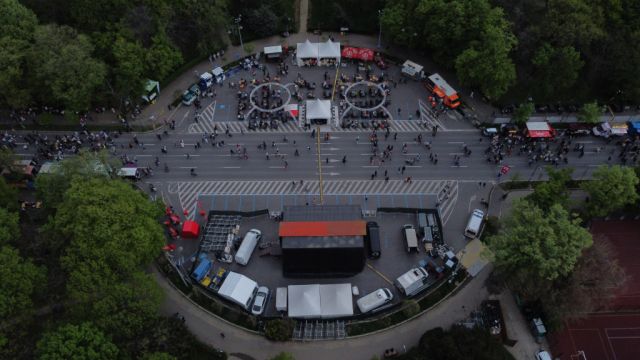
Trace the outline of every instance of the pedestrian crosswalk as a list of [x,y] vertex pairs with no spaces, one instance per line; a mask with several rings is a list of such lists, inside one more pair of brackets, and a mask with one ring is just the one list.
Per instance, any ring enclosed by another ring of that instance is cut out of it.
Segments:
[[[458,180],[415,180],[410,183],[400,180],[392,180],[388,182],[381,180],[372,181],[368,180],[344,180],[342,181],[323,181],[323,192],[325,196],[340,195],[437,195],[441,205],[440,210],[443,223],[448,219],[458,198]],[[168,193],[177,194],[184,209],[191,208],[198,196],[209,195],[236,196],[257,195],[309,195],[320,194],[319,181],[309,181],[292,189],[292,182],[288,181],[193,181],[168,183]],[[423,207],[433,207],[433,203]],[[448,184],[447,191],[442,192]]]
[[[299,127],[297,123],[289,122],[286,124],[280,124],[277,129],[267,129],[247,130],[247,123],[240,121],[218,122],[213,122],[205,119],[203,114],[203,119],[198,123],[190,124],[189,129],[189,133],[212,133],[216,124],[219,132],[224,132],[228,126],[231,133],[239,133],[243,131],[246,133],[278,133],[301,132],[308,132],[312,131]],[[421,127],[419,120],[393,120],[391,128],[391,132],[424,132],[428,130],[423,123]],[[331,126],[331,132],[372,132],[370,125],[368,128],[346,128]],[[439,129],[445,131],[443,126],[439,125]]]
[[424,103],[423,101],[419,100],[419,105],[421,114],[424,121],[425,121],[432,127],[437,125],[439,130],[443,131],[447,131],[447,129],[441,121],[434,116],[430,109],[429,105]]
[[[198,123],[194,123],[189,125],[189,133],[214,133],[215,125],[213,121],[215,113],[217,101],[213,101],[210,105],[205,108],[201,113],[201,119]],[[224,129],[219,123],[218,125],[218,130]]]

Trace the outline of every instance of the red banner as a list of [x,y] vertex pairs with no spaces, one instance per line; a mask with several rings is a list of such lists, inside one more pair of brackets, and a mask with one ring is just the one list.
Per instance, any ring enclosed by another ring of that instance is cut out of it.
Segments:
[[506,165],[504,166],[503,167],[501,171],[502,174],[507,174],[507,173],[510,168],[511,167]]

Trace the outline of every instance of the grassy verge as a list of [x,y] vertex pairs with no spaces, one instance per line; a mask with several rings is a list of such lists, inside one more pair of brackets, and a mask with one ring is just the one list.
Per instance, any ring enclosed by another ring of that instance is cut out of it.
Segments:
[[190,294],[189,298],[203,308],[228,321],[241,327],[251,330],[257,330],[257,322],[255,317],[237,311],[226,306],[220,302],[209,297],[202,293],[201,293],[199,289]]
[[[348,324],[346,330],[349,337],[366,334],[387,328],[398,324],[409,319],[402,310],[399,310],[394,313],[374,321],[358,323]],[[420,311],[421,312],[426,310],[433,306],[444,298],[456,288],[456,283],[462,282],[466,278],[467,273],[464,269],[460,269],[456,275],[453,283],[445,282],[419,301]]]

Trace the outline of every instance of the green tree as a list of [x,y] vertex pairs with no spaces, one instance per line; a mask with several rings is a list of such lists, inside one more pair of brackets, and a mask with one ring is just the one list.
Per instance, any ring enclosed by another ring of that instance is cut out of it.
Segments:
[[12,242],[17,240],[20,236],[19,225],[19,213],[15,212],[9,212],[9,210],[5,208],[0,208],[0,246],[8,245]]
[[[14,211],[19,209],[18,198],[19,200],[17,189],[7,184],[3,176],[0,176],[0,208],[4,208],[9,210]],[[2,164],[0,164],[0,168],[3,168]],[[0,151],[1,152],[5,151]]]
[[102,85],[106,70],[105,64],[91,57],[93,47],[88,37],[77,33],[73,28],[51,24],[37,28],[35,33],[30,62],[31,68],[38,71],[33,71],[34,83],[39,92],[39,97],[44,101],[60,102],[71,112],[76,111],[82,111],[90,107],[92,98],[98,87]]
[[18,108],[30,105],[31,95],[23,79],[26,69],[26,59],[38,21],[34,13],[15,0],[1,0],[0,5],[0,101],[11,107]]
[[600,216],[604,216],[614,211],[622,209],[625,205],[633,203],[638,200],[639,196],[635,188],[638,185],[639,181],[633,169],[628,167],[614,166],[610,168],[608,165],[601,165],[597,170],[593,171],[592,176],[594,180],[581,183],[580,188],[589,193],[589,202],[585,203],[583,207],[584,211],[589,217]]
[[[79,320],[91,321],[100,329],[109,334],[113,334],[114,338],[119,341],[134,337],[142,331],[149,322],[155,320],[159,315],[156,311],[165,303],[166,293],[158,284],[153,275],[144,274],[141,270],[136,270],[125,282],[109,285],[95,292],[90,285],[82,287],[83,293],[77,286],[72,293],[75,304],[72,308],[73,316]],[[86,273],[85,281],[91,281],[94,275]]]
[[347,27],[347,28],[351,25],[351,21],[348,15],[347,14],[340,5],[339,3],[333,3],[332,8],[332,20],[336,26],[341,27]]
[[74,177],[69,188],[64,194],[64,201],[59,205],[54,219],[46,226],[46,230],[66,240],[66,253],[61,259],[61,266],[71,274],[67,284],[67,289],[73,297],[83,293],[96,294],[128,278],[139,266],[148,264],[160,253],[161,249],[166,243],[162,227],[156,220],[162,216],[162,208],[156,203],[149,203],[146,193],[134,190],[127,182],[105,178],[91,178],[87,180],[80,177]]
[[482,33],[481,40],[472,42],[471,47],[458,56],[455,61],[456,70],[461,83],[466,85],[479,87],[484,95],[491,99],[496,99],[505,93],[509,87],[515,84],[516,77],[515,66],[509,56],[509,52],[515,49],[517,41],[509,28],[509,24],[505,21],[497,25],[488,25]]
[[573,86],[578,77],[579,71],[584,66],[584,62],[580,60],[580,53],[571,46],[566,46],[562,48],[553,48],[549,43],[543,43],[541,47],[537,50],[532,59],[532,64],[536,67],[535,78],[535,86],[540,94],[548,94],[559,93],[559,91]]
[[544,167],[549,177],[549,181],[540,183],[535,189],[533,193],[524,198],[536,206],[546,212],[554,205],[557,204],[568,210],[570,203],[570,197],[571,193],[568,188],[568,184],[571,180],[571,174],[576,170],[572,167],[556,171],[550,166]]
[[598,105],[596,100],[592,103],[587,103],[580,109],[577,117],[579,121],[585,122],[591,125],[595,125],[598,123],[603,112],[603,108]]
[[53,331],[46,332],[38,343],[35,352],[37,360],[65,360],[70,359],[103,360],[118,359],[119,348],[112,343],[110,338],[104,334],[90,323],[84,323],[78,326],[69,324],[59,327]]
[[[126,104],[132,98],[137,99],[143,92],[148,79],[145,75],[145,57],[146,52],[142,45],[137,41],[132,41],[121,34],[116,34],[114,43],[106,45],[111,47],[112,53],[115,60],[112,72],[112,76],[106,81],[109,93],[117,102],[119,110],[122,114],[125,110]],[[110,38],[106,38],[104,42],[108,42]]]
[[277,31],[278,19],[277,17],[268,4],[262,4],[259,8],[255,8],[249,11],[246,20],[247,25],[256,33],[259,37],[265,37],[273,35]]
[[604,25],[602,13],[602,8],[598,6],[591,6],[590,4],[580,0],[548,0],[548,9],[546,15],[538,28],[543,38],[548,39],[549,44],[554,48],[561,49],[567,46],[574,46],[577,48],[587,47],[591,41],[599,39],[603,37],[604,33],[601,27]]
[[18,250],[8,246],[3,246],[0,250],[0,319],[5,319],[26,314],[32,309],[33,305],[32,296],[38,293],[41,288],[39,280],[43,278],[46,274],[46,268],[35,266],[30,260],[24,260],[20,255]]
[[[14,153],[10,150],[0,149],[0,168],[1,168],[10,172],[4,176],[10,181],[19,181],[23,179],[22,173],[25,167],[16,163],[16,161],[23,159]],[[16,201],[13,202],[14,197],[11,194],[10,197],[0,197],[0,206],[4,206],[5,200],[12,201],[6,206],[10,207],[15,206],[17,207],[17,192],[15,196]],[[6,179],[3,179],[2,188],[3,193],[6,193],[6,189],[4,188],[8,186],[4,181]]]
[[199,54],[204,55],[210,54],[223,48],[224,44],[223,40],[220,35],[223,31],[227,31],[229,23],[228,19],[229,17],[225,11],[231,2],[227,0],[206,1],[194,0],[184,0],[184,6],[182,7],[181,16],[186,26],[183,27],[189,37],[195,40],[195,44]]
[[488,239],[488,246],[492,253],[499,271],[508,279],[519,279],[523,281],[540,278],[549,280],[553,280],[559,276],[567,276],[572,270],[583,249],[592,245],[592,235],[585,229],[580,226],[580,219],[572,218],[569,213],[558,204],[553,205],[545,212],[540,208],[523,199],[515,199],[509,215],[504,221],[502,227],[504,231]]
[[171,355],[167,353],[163,353],[157,352],[158,353],[148,354],[141,358],[141,360],[177,360],[177,357]]
[[245,43],[243,48],[246,54],[249,55],[255,50],[255,45],[252,43],[247,43],[246,45]]
[[146,52],[146,63],[148,67],[148,73],[149,75],[159,79],[163,79],[167,76],[184,61],[178,49],[169,39],[161,27],[152,39],[153,44]]
[[404,314],[407,318],[410,318],[416,315],[420,312],[420,306],[417,301],[413,299],[403,301],[402,307],[402,310]]
[[412,360],[427,359],[449,360],[468,359],[499,360],[514,360],[514,357],[487,331],[480,327],[469,328],[459,325],[453,325],[449,331],[445,331],[441,328],[436,328],[426,331],[421,337],[417,346],[409,350],[403,358]]
[[268,360],[295,360],[295,359],[292,353],[281,351],[280,353],[275,355],[268,358]]
[[97,153],[80,150],[76,155],[72,155],[53,167],[50,173],[44,174],[40,174],[36,179],[36,198],[42,200],[44,208],[56,208],[63,202],[65,194],[70,187],[74,178],[80,178],[79,182],[83,182],[93,178],[117,178],[117,172],[121,167],[121,163],[116,158],[110,158],[106,152]]
[[520,104],[520,106],[515,109],[514,114],[514,119],[518,125],[523,126],[528,122],[535,109],[534,104],[530,102]]

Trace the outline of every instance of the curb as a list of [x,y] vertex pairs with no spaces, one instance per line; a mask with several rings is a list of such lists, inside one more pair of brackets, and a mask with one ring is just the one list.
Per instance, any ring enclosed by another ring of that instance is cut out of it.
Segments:
[[427,312],[431,311],[433,309],[441,303],[447,299],[457,290],[471,278],[468,274],[463,281],[457,286],[448,294],[443,298],[435,304],[414,316],[399,323],[383,329],[377,330],[373,332],[368,333],[354,336],[353,337],[347,336],[347,339],[354,339],[358,338],[372,335],[383,332],[388,330],[393,329],[408,322],[412,321],[420,317]]
[[[169,284],[170,284],[174,291],[175,291],[182,297],[189,301],[190,303],[209,315],[230,325],[242,330],[258,335],[262,336],[267,338],[259,332],[242,327],[236,324],[230,322],[223,318],[222,318],[206,309],[194,302],[191,298],[187,296],[178,289],[162,272],[157,262],[154,260],[154,264],[158,270],[163,275],[163,279]],[[157,275],[155,279],[158,279]]]

